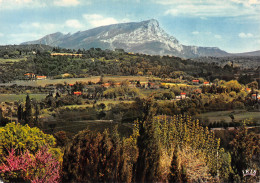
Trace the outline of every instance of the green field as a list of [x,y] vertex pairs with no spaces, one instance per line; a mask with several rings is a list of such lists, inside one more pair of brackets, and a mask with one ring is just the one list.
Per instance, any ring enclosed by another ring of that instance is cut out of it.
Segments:
[[[98,102],[94,105],[99,105],[99,104],[104,103],[106,105],[106,109],[104,110],[109,110],[108,105],[111,104],[127,103],[131,103],[135,101],[128,101],[112,100],[106,100],[104,101],[96,101]],[[73,108],[81,108],[92,107],[93,105],[94,104],[85,104],[81,105],[70,105],[62,106],[61,108],[63,109],[68,108],[72,109]]]
[[[91,76],[93,77],[81,78],[76,78],[58,79],[49,79],[32,81],[26,80],[17,80],[10,83],[8,83],[0,84],[1,85],[9,85],[9,86],[14,84],[26,86],[44,86],[47,84],[57,84],[59,83],[64,84],[64,82],[68,83],[69,84],[73,84],[77,82],[86,82],[90,81],[95,83],[99,81],[100,80],[100,76]],[[109,80],[113,80],[116,82],[121,82],[125,80],[139,80],[142,82],[146,82],[148,81],[147,77],[143,76],[104,76],[104,82],[106,82]]]
[[229,123],[233,121],[232,120],[229,116],[231,114],[235,115],[234,116],[234,120],[237,122],[242,121],[247,119],[251,119],[256,122],[260,124],[260,112],[250,112],[243,110],[233,110],[231,111],[220,111],[203,113],[199,115],[195,116],[195,118],[197,118],[201,121],[208,121],[209,123],[216,122],[224,121]]
[[9,63],[18,62],[22,60],[27,60],[27,58],[19,58],[15,59],[11,58],[13,59],[8,59],[0,58],[0,63]]
[[[65,131],[72,136],[83,130],[87,128],[91,130],[92,131],[97,131],[102,132],[106,129],[109,129],[111,132],[115,126],[118,125],[118,129],[119,133],[123,136],[128,137],[132,134],[132,124],[119,124],[114,122],[98,120],[85,120],[83,121],[78,121],[64,122],[64,121],[53,123],[45,123],[43,128],[43,132],[44,131],[48,133],[54,133],[60,131]],[[54,124],[55,124],[55,128],[50,126]]]
[[[0,94],[0,103],[3,102],[9,102],[20,101],[24,101],[26,100],[26,96],[28,95],[24,94]],[[37,100],[41,100],[47,96],[47,94],[31,94],[29,95],[31,99],[34,98]]]

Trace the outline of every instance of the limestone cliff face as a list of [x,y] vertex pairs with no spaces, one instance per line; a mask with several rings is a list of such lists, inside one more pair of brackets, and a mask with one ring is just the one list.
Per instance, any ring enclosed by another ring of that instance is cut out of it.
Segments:
[[207,47],[187,46],[183,45],[174,37],[167,34],[159,25],[159,21],[152,19],[146,21],[125,23],[103,26],[88,30],[79,32],[72,34],[63,34],[59,32],[45,36],[39,40],[26,42],[21,44],[44,44],[52,46],[56,46],[73,49],[88,49],[94,47],[98,47],[102,49],[110,49],[121,48],[129,52],[143,53],[153,55],[170,55],[177,56],[185,58],[192,58],[202,56],[226,56],[229,54],[215,47]]

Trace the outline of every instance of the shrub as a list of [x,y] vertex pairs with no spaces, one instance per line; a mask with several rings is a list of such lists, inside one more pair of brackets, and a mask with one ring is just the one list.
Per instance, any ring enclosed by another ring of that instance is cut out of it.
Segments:
[[29,153],[27,149],[24,153],[20,153],[12,148],[7,156],[2,164],[0,164],[0,169],[1,177],[6,181],[15,182],[30,181],[34,183],[53,182],[59,182],[60,176],[60,162],[55,158],[53,156],[46,147],[41,147],[43,148],[39,149],[35,155]]
[[5,156],[6,156],[11,149],[20,150],[18,151],[24,152],[28,149],[30,153],[35,154],[42,146],[46,146],[51,149],[55,148],[56,142],[55,144],[55,139],[52,135],[44,134],[40,129],[35,127],[31,128],[27,125],[24,126],[20,124],[16,124],[12,122],[3,127],[0,128],[0,161]]

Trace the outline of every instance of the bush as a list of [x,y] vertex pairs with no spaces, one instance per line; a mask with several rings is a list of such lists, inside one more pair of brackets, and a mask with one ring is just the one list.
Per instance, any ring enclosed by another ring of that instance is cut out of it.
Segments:
[[55,144],[55,139],[52,135],[44,134],[40,129],[35,127],[31,128],[27,125],[24,126],[20,124],[16,124],[12,122],[3,127],[0,128],[0,160],[8,154],[8,151],[11,151],[11,149],[20,150],[18,151],[24,152],[28,149],[30,153],[35,154],[42,146],[46,146],[50,148],[50,149],[55,148],[56,142]]
[[26,181],[37,182],[59,182],[60,176],[60,162],[55,158],[53,156],[48,150],[48,148],[43,147],[34,155],[30,154],[28,150],[23,153],[16,151],[12,148],[8,155],[0,166],[0,170],[1,176],[5,181],[16,182],[22,182]]
[[0,164],[0,169],[1,177],[8,181],[15,182],[25,181],[29,180],[33,182],[57,182],[59,178],[60,163],[62,162],[62,155],[60,149],[54,147],[56,146],[55,139],[52,135],[45,134],[39,129],[35,127],[31,128],[27,125],[15,124],[14,122],[8,124],[4,127],[0,127],[0,162],[3,164]]

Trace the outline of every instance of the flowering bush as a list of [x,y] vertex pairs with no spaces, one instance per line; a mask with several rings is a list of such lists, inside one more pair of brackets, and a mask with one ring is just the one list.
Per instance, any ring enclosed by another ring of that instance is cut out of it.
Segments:
[[61,163],[57,159],[53,157],[52,153],[46,147],[42,147],[35,155],[29,153],[28,149],[24,153],[18,154],[13,148],[9,153],[5,160],[0,166],[0,172],[2,177],[6,180],[13,182],[27,181],[28,180],[34,183],[53,182],[59,182],[60,178],[60,167]]

